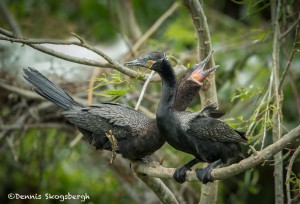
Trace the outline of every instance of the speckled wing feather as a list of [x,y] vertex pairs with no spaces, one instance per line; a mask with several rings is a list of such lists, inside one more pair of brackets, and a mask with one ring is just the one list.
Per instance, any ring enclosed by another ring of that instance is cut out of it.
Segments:
[[134,136],[139,136],[144,128],[146,131],[148,124],[152,123],[150,119],[143,114],[127,106],[121,104],[113,103],[102,103],[104,104],[95,105],[83,108],[79,108],[62,112],[64,113],[62,114],[71,121],[75,125],[95,133],[96,134],[105,136],[105,133],[110,130],[112,130],[113,134],[118,140]]
[[195,116],[196,114],[197,113],[193,114],[186,112],[179,112],[178,116],[182,122],[181,124],[184,131],[191,137],[199,137],[200,139],[213,141],[230,142],[245,142],[246,140],[232,128],[222,121],[217,119],[212,118],[201,115]]

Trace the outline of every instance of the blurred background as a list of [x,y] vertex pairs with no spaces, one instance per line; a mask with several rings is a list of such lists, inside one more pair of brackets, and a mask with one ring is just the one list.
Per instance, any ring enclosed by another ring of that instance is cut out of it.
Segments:
[[[87,103],[97,103],[109,101],[116,101],[134,107],[144,82],[124,75],[117,71],[107,68],[96,68],[65,61],[42,53],[22,44],[0,41],[0,183],[0,200],[4,203],[40,203],[40,200],[8,200],[7,195],[13,192],[23,194],[82,194],[86,193],[91,197],[85,203],[160,203],[155,194],[136,178],[130,167],[130,162],[118,156],[113,166],[108,164],[111,156],[111,152],[97,151],[82,139],[78,131],[65,119],[61,116],[59,108],[43,100],[31,91],[31,86],[22,79],[22,69],[26,67],[35,67],[61,87]],[[93,46],[98,48],[120,63],[133,59],[141,53],[158,50],[171,54],[177,58],[187,67],[197,62],[197,44],[193,23],[186,7],[178,0],[179,6],[172,10],[170,15],[138,49],[134,51],[134,43],[167,11],[175,4],[175,0],[130,1],[88,0],[84,1],[74,0],[28,0],[24,1],[1,0],[0,27],[12,30],[3,9],[5,4],[10,15],[14,18],[21,33],[28,38],[69,40],[75,38],[70,33],[75,33]],[[220,66],[216,73],[217,90],[220,108],[227,113],[222,119],[239,130],[249,131],[250,143],[258,150],[272,143],[271,120],[269,112],[274,107],[267,105],[274,93],[268,93],[272,59],[272,31],[270,1],[246,1],[214,0],[203,1],[210,31],[215,60]],[[274,203],[274,188],[273,167],[274,161],[270,160],[255,168],[220,182],[218,194],[218,203]],[[282,103],[283,134],[300,124],[300,61],[299,52],[295,52],[282,87],[284,97]],[[164,180],[181,203],[197,203],[200,195],[201,182],[178,184],[171,180]],[[192,156],[176,151],[167,144],[152,157],[156,160],[163,161],[163,165],[169,167],[177,167],[192,158]],[[154,118],[160,95],[161,83],[150,83],[139,109]],[[286,32],[291,25],[298,17],[300,9],[300,1],[284,0],[281,17],[282,33]],[[299,38],[292,29],[281,41],[280,60],[280,74],[286,68],[290,54],[296,41],[295,49],[299,49]],[[101,58],[88,50],[74,46],[44,45],[57,51],[74,56],[106,62]],[[294,163],[291,183],[293,190],[292,195],[296,204],[299,193],[300,161],[298,157]],[[287,166],[290,156],[299,143],[283,151],[283,166]],[[194,111],[201,109],[199,96],[191,104],[187,110]],[[243,146],[243,151],[246,156],[250,154],[247,146]],[[43,200],[43,203],[53,203],[53,200]],[[73,199],[70,203],[82,203]],[[148,70],[140,69],[143,74]]]

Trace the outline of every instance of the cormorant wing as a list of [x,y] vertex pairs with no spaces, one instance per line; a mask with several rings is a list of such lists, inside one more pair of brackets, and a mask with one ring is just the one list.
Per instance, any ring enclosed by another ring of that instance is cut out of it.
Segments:
[[113,135],[119,140],[123,138],[127,138],[129,136],[139,136],[151,122],[152,120],[146,116],[142,113],[131,108],[125,105],[120,104],[116,103],[101,103],[103,104],[89,106],[63,112],[64,116],[70,120],[74,124],[79,127],[90,131],[95,133],[102,134],[107,133],[108,130],[112,130]]
[[235,131],[235,130],[222,121],[217,119],[212,118],[202,115],[194,116],[198,113],[179,112],[179,117],[182,122],[181,121],[182,128],[189,137],[195,137],[203,140],[207,140],[225,142],[245,142],[247,141],[243,133]]

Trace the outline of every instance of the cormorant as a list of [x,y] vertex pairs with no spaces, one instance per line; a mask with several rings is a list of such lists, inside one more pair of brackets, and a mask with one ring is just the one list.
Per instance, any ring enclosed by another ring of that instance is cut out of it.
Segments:
[[[195,158],[179,168],[177,168],[173,176],[177,182],[182,183],[185,181],[186,172],[193,166],[200,162],[206,162],[210,163],[206,168],[196,169],[196,174],[199,180],[205,184],[212,181],[211,175],[210,173],[212,169],[222,163],[227,163],[228,158],[238,155],[241,151],[240,142],[246,142],[247,140],[244,133],[238,131],[233,129],[225,123],[220,120],[209,117],[205,114],[205,111],[193,112],[177,111],[174,107],[176,95],[177,80],[173,69],[168,59],[162,54],[155,53],[150,56],[146,54],[136,61],[137,65],[146,67],[157,72],[160,76],[162,80],[162,93],[156,114],[157,118],[157,124],[161,134],[165,137],[167,142],[176,149],[193,155]],[[200,84],[215,67],[204,71],[204,65],[201,70],[197,69],[199,73],[198,78]],[[217,107],[212,104],[208,110],[211,109],[215,110]]]
[[[108,138],[105,135],[111,131],[111,132],[117,141],[117,153],[123,154],[122,156],[131,160],[138,160],[142,159],[146,156],[151,154],[157,150],[164,144],[165,140],[163,136],[159,133],[155,119],[150,119],[142,113],[122,104],[114,103],[104,103],[90,106],[86,106],[75,101],[73,99],[70,95],[60,88],[58,87],[34,68],[24,69],[24,78],[29,82],[35,86],[33,90],[40,95],[65,110],[62,113],[70,122],[74,124],[89,142],[98,149],[113,150],[112,145]],[[178,98],[182,103],[179,110],[184,110],[191,100],[191,97],[182,97]],[[188,88],[192,86],[182,86],[177,93],[185,92],[189,93],[194,90]],[[182,80],[183,85],[186,80]]]

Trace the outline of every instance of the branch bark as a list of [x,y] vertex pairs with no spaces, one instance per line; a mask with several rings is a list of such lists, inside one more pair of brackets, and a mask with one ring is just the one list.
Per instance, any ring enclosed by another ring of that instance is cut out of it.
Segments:
[[291,204],[292,202],[290,188],[290,176],[292,171],[292,167],[293,165],[295,160],[300,152],[300,146],[299,146],[294,153],[290,159],[290,161],[287,167],[286,180],[286,186],[287,200],[287,204]]
[[[279,18],[281,6],[281,2],[282,1],[278,0],[271,1],[272,17],[272,21],[274,33],[273,38],[272,66],[274,80],[273,87],[274,92],[275,96],[274,103],[275,108],[273,112],[272,124],[273,128],[272,127],[273,142],[278,141],[281,137],[281,127],[282,123],[281,118],[281,105],[282,97],[280,88],[279,73],[279,57],[280,35],[280,31]],[[282,152],[280,151],[274,155],[274,176],[275,198],[275,204],[284,204],[283,177],[283,173]]]

